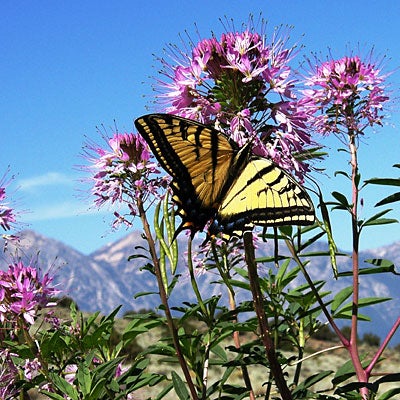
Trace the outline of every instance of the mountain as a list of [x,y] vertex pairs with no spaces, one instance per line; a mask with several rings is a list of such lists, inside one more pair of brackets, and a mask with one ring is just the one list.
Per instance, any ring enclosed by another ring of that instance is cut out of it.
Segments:
[[[20,246],[18,250],[9,245],[9,252],[0,257],[0,269],[6,268],[12,257],[22,258],[25,262],[32,261],[45,272],[50,269],[60,290],[75,300],[81,310],[93,312],[99,310],[103,313],[109,313],[119,305],[123,305],[122,312],[144,309],[154,309],[160,304],[157,294],[134,298],[135,294],[143,292],[157,292],[156,280],[144,267],[148,261],[147,247],[139,232],[134,232],[119,240],[101,248],[89,255],[85,255],[58,241],[43,236],[33,231],[22,231]],[[387,273],[376,275],[360,275],[360,297],[392,297],[393,301],[362,309],[360,313],[365,313],[372,318],[374,324],[360,323],[360,335],[366,332],[372,332],[383,338],[399,316],[400,304],[400,276]],[[351,277],[334,280],[329,259],[325,257],[313,257],[307,266],[307,270],[312,278],[327,281],[325,289],[335,293],[347,286],[351,286]],[[190,281],[185,264],[185,255],[181,253],[178,270],[182,274],[170,298],[170,305],[177,306],[184,301],[196,301],[190,286]],[[380,258],[390,259],[396,266],[400,265],[400,241],[386,246],[360,253],[360,260]],[[212,272],[205,272],[198,277],[200,289],[204,298],[222,293],[223,288],[214,282],[219,278]],[[351,270],[351,259],[347,257],[338,257],[339,271]],[[273,255],[272,242],[261,245],[257,256]],[[318,242],[313,244],[310,251],[315,252],[326,251],[327,247],[325,243]],[[237,300],[249,299],[247,292],[238,290]],[[268,269],[261,264],[259,264],[260,274],[268,274]],[[400,343],[400,332],[398,332],[393,343]],[[184,236],[179,242],[179,248],[184,249]],[[303,283],[300,275],[294,285]],[[128,256],[137,255],[128,261]]]
[[115,308],[115,304],[123,304],[126,297],[117,280],[113,277],[114,272],[111,266],[105,264],[101,265],[94,261],[92,257],[83,254],[57,240],[51,239],[29,230],[21,232],[20,244],[17,249],[9,243],[8,247],[10,256],[6,257],[6,252],[0,260],[0,268],[4,269],[12,259],[21,259],[26,263],[30,263],[36,266],[44,272],[51,271],[51,275],[55,277],[54,282],[58,289],[75,300],[83,310],[92,311],[100,309],[105,312]]

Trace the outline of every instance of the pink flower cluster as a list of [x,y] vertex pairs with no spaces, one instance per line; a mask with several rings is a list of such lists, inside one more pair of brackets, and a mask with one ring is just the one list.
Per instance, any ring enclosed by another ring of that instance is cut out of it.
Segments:
[[171,58],[175,61],[171,65],[164,59],[160,59],[163,67],[161,72],[165,80],[157,79],[158,99],[165,112],[175,114],[205,123],[212,123],[241,145],[250,140],[254,143],[254,150],[256,154],[269,157],[286,170],[293,171],[301,178],[308,169],[307,163],[298,160],[295,156],[305,151],[306,146],[312,143],[306,129],[308,110],[299,103],[293,90],[297,82],[289,65],[295,54],[295,48],[286,48],[287,39],[280,39],[273,37],[271,43],[267,43],[266,37],[255,32],[252,27],[242,32],[230,32],[223,34],[219,41],[214,37],[202,40],[196,45],[192,45],[190,54],[180,50],[177,46],[170,46]]
[[[93,186],[91,191],[95,198],[95,206],[100,207],[105,204],[124,203],[128,206],[128,215],[133,216],[137,215],[136,204],[136,200],[140,198],[143,202],[147,200],[150,195],[158,197],[158,190],[161,186],[165,187],[165,183],[163,178],[155,178],[152,175],[159,173],[157,169],[157,164],[151,161],[151,156],[147,144],[141,136],[131,133],[121,134],[117,133],[111,138],[107,139],[109,149],[106,150],[96,144],[92,143],[87,143],[85,157],[89,160],[90,166],[83,168],[89,170],[92,175]],[[132,224],[125,217],[117,212],[115,212],[114,228],[122,223],[128,225]]]
[[55,306],[55,304],[52,298],[60,292],[51,286],[53,278],[47,273],[41,277],[37,269],[29,265],[25,266],[22,261],[9,265],[8,271],[0,271],[0,320],[2,324],[9,323],[13,325],[18,324],[23,320],[32,326],[39,310],[45,307]]
[[305,80],[305,85],[311,87],[303,91],[304,97],[303,101],[316,114],[312,123],[317,132],[324,134],[349,132],[362,133],[367,126],[382,125],[383,113],[383,105],[390,99],[385,92],[384,83],[386,76],[382,75],[378,67],[371,61],[364,62],[357,56],[352,57],[344,57],[340,59],[327,61],[315,67],[313,73]]
[[10,230],[11,226],[16,222],[15,212],[9,205],[6,201],[7,197],[6,192],[6,187],[9,182],[5,178],[5,174],[0,180],[0,226],[4,231]]

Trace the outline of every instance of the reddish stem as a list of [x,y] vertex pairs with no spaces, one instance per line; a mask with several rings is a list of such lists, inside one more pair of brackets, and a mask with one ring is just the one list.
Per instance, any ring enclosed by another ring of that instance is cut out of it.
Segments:
[[174,324],[172,316],[168,302],[168,298],[165,289],[160,269],[154,241],[151,234],[150,226],[149,226],[141,199],[137,199],[137,203],[140,217],[142,222],[145,234],[149,247],[152,259],[154,265],[154,269],[159,289],[160,298],[163,305],[168,325],[173,341],[175,350],[183,373],[187,382],[193,400],[198,400],[198,396],[194,385],[186,362],[180,346],[178,333]]
[[252,232],[245,232],[244,236],[245,256],[248,269],[249,281],[253,299],[254,306],[258,321],[260,330],[260,335],[265,349],[271,372],[272,372],[276,385],[283,400],[292,400],[292,396],[284,377],[283,372],[276,355],[274,344],[271,338],[267,319],[264,308],[264,303],[260,286],[255,259]]
[[373,358],[368,366],[365,370],[366,375],[367,379],[370,377],[372,370],[376,364],[386,347],[396,331],[399,328],[400,324],[400,317],[398,317],[398,318],[393,325],[388,334],[381,345]]
[[[358,163],[357,156],[356,135],[353,131],[349,131],[349,146],[351,157],[352,179],[352,207],[351,211],[352,227],[352,243],[353,287],[353,302],[351,324],[351,333],[349,345],[347,347],[359,382],[368,382],[367,374],[365,372],[362,366],[359,356],[357,340],[358,334],[358,313],[359,291],[359,239],[358,216],[358,199],[359,195],[358,182]],[[368,399],[368,388],[361,388],[360,391],[363,398]]]

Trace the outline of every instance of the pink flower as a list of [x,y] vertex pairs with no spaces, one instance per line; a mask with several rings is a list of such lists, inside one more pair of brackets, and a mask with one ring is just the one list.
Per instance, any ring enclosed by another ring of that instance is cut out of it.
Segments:
[[304,106],[313,112],[314,116],[311,122],[317,132],[324,134],[346,132],[350,130],[359,134],[363,132],[367,126],[381,125],[384,117],[383,108],[389,99],[384,83],[387,76],[382,74],[377,64],[372,61],[371,53],[368,60],[363,61],[359,56],[346,57],[336,60],[330,60],[314,67],[312,73],[305,81],[305,85],[310,87],[302,91],[304,98],[301,100]]
[[97,208],[107,204],[119,203],[128,205],[128,214],[114,213],[115,219],[112,225],[115,228],[123,224],[130,226],[132,222],[127,217],[132,218],[137,214],[136,201],[140,198],[143,202],[151,198],[160,197],[159,190],[166,187],[164,178],[156,178],[155,175],[159,173],[156,163],[151,161],[150,153],[147,144],[141,136],[131,133],[116,133],[110,138],[105,138],[110,149],[105,149],[94,143],[87,143],[84,157],[92,164],[81,168],[90,172],[92,176],[92,188],[91,192],[94,197],[94,203]]
[[8,271],[0,271],[0,322],[9,322],[13,324],[17,327],[22,317],[28,325],[33,325],[39,310],[46,307],[50,307],[56,305],[51,299],[60,292],[51,286],[52,278],[46,273],[41,278],[37,269],[29,265],[25,266],[22,261],[9,265]]
[[17,356],[16,354],[12,354],[9,349],[1,349],[0,352],[0,399],[6,399],[17,398],[20,391],[16,384],[19,378],[19,372],[16,366],[13,361],[12,356]]
[[171,65],[164,59],[160,59],[164,80],[156,79],[157,98],[163,107],[165,112],[175,114],[207,124],[213,124],[223,131],[241,146],[251,140],[257,154],[270,157],[283,168],[295,173],[301,180],[308,169],[307,162],[296,159],[295,155],[305,152],[312,142],[306,127],[309,110],[299,103],[294,92],[297,81],[289,65],[296,53],[294,47],[286,49],[287,35],[281,39],[274,35],[269,43],[266,36],[255,31],[254,26],[250,25],[244,32],[229,32],[222,34],[219,40],[215,37],[200,40],[197,44],[190,42],[189,51],[180,50],[177,46],[169,46]]
[[24,375],[26,380],[30,381],[36,377],[40,372],[41,366],[41,364],[37,358],[36,358],[32,360],[27,359],[25,360],[25,364],[23,368],[24,370]]
[[6,180],[7,171],[0,180],[0,227],[5,231],[10,230],[12,226],[16,223],[16,215],[15,210],[11,207],[7,201],[6,188],[10,182],[13,178],[12,176],[10,180]]

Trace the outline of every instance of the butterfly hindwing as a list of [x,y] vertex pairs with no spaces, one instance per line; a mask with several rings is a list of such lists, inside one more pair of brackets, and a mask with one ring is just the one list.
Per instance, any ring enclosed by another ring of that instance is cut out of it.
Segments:
[[219,230],[224,231],[240,231],[242,226],[250,228],[254,225],[271,226],[296,224],[297,225],[308,225],[314,223],[314,210],[311,200],[305,191],[291,176],[269,160],[265,158],[252,157],[247,163],[224,197],[217,214]]

